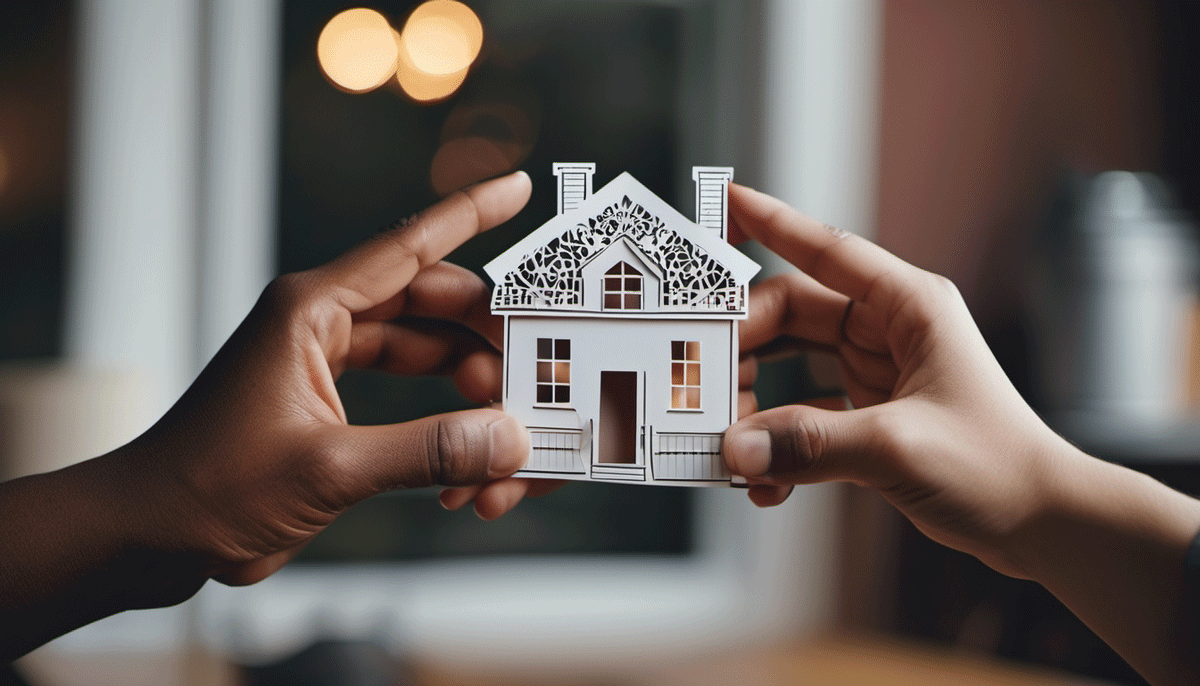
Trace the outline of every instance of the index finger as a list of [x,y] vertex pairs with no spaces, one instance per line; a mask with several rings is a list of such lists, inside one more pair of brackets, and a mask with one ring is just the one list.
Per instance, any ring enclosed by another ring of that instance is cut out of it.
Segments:
[[420,269],[435,264],[452,251],[474,236],[507,221],[523,208],[530,196],[531,183],[527,174],[520,171],[502,177],[480,183],[453,194],[419,214],[414,221],[369,240],[315,271],[332,289],[340,304],[353,313],[361,312],[392,298],[409,284]]
[[776,198],[741,185],[731,183],[729,187],[730,220],[747,236],[755,239],[827,287],[860,302],[868,302],[875,285],[888,278],[900,277],[915,268],[876,245],[851,233],[827,225],[800,213]]

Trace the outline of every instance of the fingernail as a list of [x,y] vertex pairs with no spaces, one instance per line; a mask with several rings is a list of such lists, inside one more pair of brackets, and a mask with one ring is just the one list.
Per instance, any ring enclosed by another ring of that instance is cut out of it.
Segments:
[[512,417],[506,416],[489,424],[489,478],[494,479],[509,475],[522,467],[526,462],[529,451],[529,439],[526,429]]
[[731,459],[733,470],[737,473],[747,477],[758,476],[764,474],[769,470],[771,462],[771,441],[768,431],[761,429],[745,429],[727,437],[726,451]]

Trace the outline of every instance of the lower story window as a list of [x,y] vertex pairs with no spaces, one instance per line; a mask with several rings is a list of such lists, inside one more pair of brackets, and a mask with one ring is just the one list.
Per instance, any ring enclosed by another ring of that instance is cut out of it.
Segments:
[[536,402],[548,404],[570,404],[570,339],[537,338],[536,376]]
[[700,341],[671,341],[671,409],[700,409]]

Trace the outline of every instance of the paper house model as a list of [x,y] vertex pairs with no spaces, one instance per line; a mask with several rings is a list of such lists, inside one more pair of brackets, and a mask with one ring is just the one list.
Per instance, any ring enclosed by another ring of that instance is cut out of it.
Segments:
[[733,175],[731,168],[697,167],[692,171],[696,184],[696,221],[687,219],[626,172],[592,193],[593,164],[554,164],[558,185],[558,214],[484,267],[495,283],[491,310],[505,318],[503,406],[530,429],[532,448],[529,460],[518,476],[680,485],[729,485],[732,480],[719,452],[723,432],[737,417],[738,321],[747,315],[747,284],[760,267],[726,242],[727,186]]

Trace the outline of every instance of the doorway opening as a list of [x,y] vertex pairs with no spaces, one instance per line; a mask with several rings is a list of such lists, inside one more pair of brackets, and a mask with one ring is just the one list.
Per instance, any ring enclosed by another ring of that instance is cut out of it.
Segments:
[[598,447],[597,462],[609,464],[637,464],[637,372],[602,371],[601,376]]

